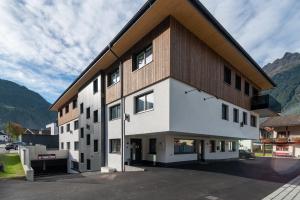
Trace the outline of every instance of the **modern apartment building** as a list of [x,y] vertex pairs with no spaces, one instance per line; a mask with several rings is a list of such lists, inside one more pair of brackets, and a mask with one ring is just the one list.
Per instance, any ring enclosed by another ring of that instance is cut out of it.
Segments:
[[262,130],[260,140],[265,145],[273,145],[273,156],[294,157],[300,158],[300,115],[289,115],[287,116],[282,116],[272,117],[267,120],[261,124]]
[[230,159],[238,157],[238,139],[258,139],[259,135],[258,120],[259,116],[270,116],[278,112],[267,96],[258,96],[258,92],[274,87],[274,83],[248,54],[229,34],[197,0],[149,0],[58,99],[50,108],[54,111],[58,111],[58,123],[60,131],[60,149],[69,149],[69,164],[70,172],[77,171],[81,172],[99,170],[103,167],[109,167],[123,172],[125,165],[148,161],[163,164],[179,162],[203,160]]

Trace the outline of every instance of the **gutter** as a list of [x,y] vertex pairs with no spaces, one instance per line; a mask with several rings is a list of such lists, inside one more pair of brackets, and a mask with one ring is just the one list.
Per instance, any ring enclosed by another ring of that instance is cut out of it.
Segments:
[[110,50],[110,48],[114,46],[114,45],[122,36],[140,17],[149,9],[156,0],[148,0],[134,16],[121,30],[112,40],[97,56],[88,66],[72,83],[57,99],[50,107],[49,110],[51,110],[56,103],[62,98],[71,87],[83,77],[86,72],[88,72],[91,67],[96,64],[96,63],[104,54]]

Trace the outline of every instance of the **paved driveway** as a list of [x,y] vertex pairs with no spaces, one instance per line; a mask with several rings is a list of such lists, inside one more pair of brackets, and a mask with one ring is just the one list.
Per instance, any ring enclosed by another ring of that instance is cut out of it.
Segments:
[[7,200],[15,200],[19,199],[26,200],[42,200],[70,199],[74,200],[81,199],[102,199],[106,200],[117,199],[137,199],[141,200],[166,199],[170,200],[179,199],[205,200],[209,199],[238,200],[250,200],[261,199],[269,194],[299,174],[300,170],[300,160],[261,158],[255,160],[223,162],[211,164],[194,165],[182,165],[169,168],[159,168],[147,167],[147,172],[132,172],[97,175],[86,177],[79,175],[66,175],[41,178],[34,182],[27,182],[20,180],[0,181],[0,197]]

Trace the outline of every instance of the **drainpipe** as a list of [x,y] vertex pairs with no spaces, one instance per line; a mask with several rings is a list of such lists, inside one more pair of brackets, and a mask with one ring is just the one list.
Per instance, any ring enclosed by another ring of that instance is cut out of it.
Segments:
[[125,117],[125,100],[123,92],[124,87],[123,80],[123,64],[120,58],[111,48],[111,44],[108,45],[109,49],[114,56],[119,60],[119,71],[120,75],[121,93],[121,169],[123,173],[125,171],[125,167],[124,163],[125,159]]

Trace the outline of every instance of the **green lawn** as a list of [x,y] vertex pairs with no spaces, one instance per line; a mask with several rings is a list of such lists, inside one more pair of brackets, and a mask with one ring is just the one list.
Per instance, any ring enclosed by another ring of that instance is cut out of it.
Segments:
[[24,176],[24,172],[21,164],[20,159],[18,154],[0,154],[0,163],[3,163],[4,165],[4,172],[0,172],[0,179],[3,178],[9,178],[20,177]]
[[255,153],[255,156],[258,157],[272,157],[272,154],[270,153],[265,153],[265,155],[262,154],[264,153]]

